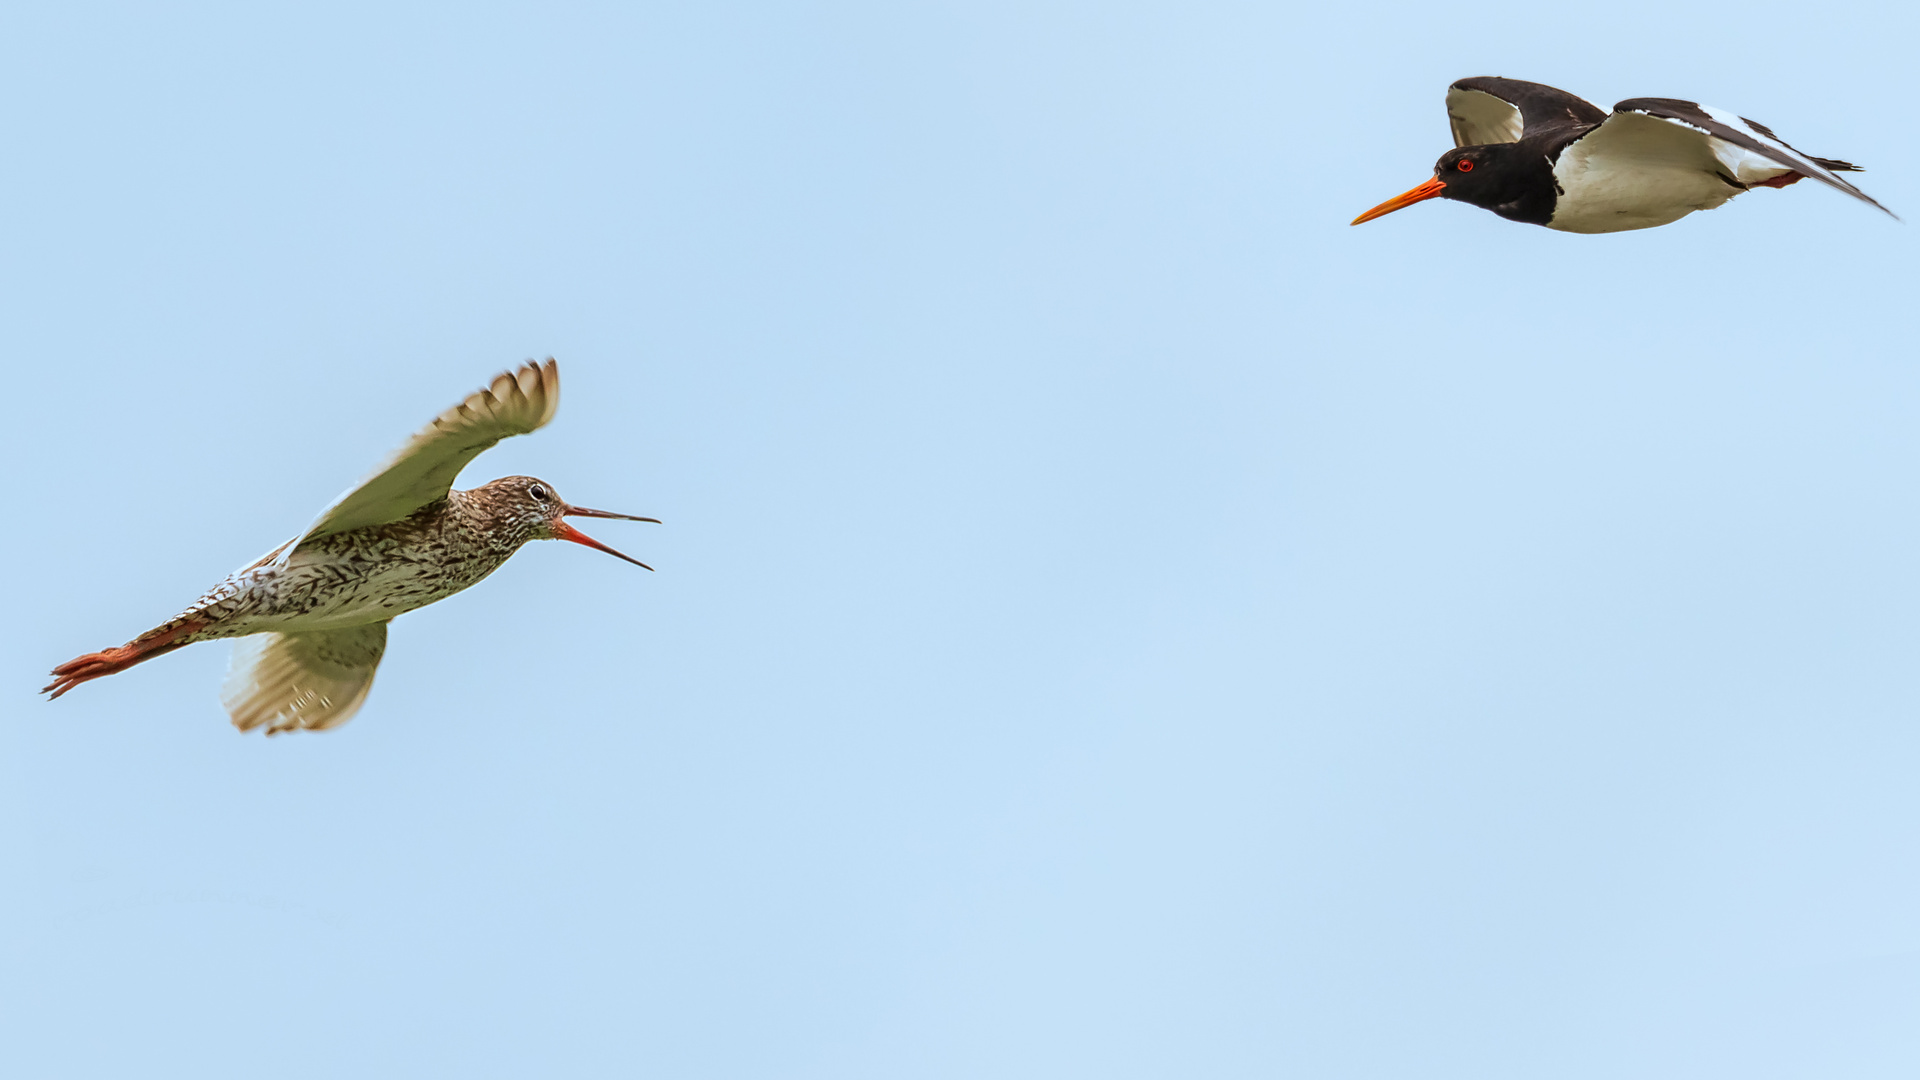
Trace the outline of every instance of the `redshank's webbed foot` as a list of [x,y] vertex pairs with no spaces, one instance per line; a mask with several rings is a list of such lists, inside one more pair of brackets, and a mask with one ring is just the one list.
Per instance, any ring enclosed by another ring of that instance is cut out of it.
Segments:
[[120,672],[143,661],[176,649],[187,643],[178,639],[204,628],[206,622],[196,620],[115,648],[86,654],[55,667],[51,673],[56,680],[42,689],[52,701],[84,682]]

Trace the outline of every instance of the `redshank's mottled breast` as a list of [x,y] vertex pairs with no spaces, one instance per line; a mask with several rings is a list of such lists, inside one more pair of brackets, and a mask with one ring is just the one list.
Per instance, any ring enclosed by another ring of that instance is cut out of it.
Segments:
[[659,523],[654,519],[571,506],[541,479],[511,476],[465,491],[450,490],[453,480],[472,459],[505,437],[533,432],[553,418],[560,398],[557,365],[552,358],[501,375],[420,431],[361,484],[338,498],[303,533],[229,576],[181,614],[122,646],[78,657],[52,670],[56,680],[42,690],[56,699],[74,687],[192,643],[219,638],[239,638],[221,695],[234,724],[243,732],[264,726],[267,733],[332,728],[350,719],[367,697],[394,617],[457,593],[488,576],[529,540],[561,538],[646,566],[582,534],[563,519],[572,515]]

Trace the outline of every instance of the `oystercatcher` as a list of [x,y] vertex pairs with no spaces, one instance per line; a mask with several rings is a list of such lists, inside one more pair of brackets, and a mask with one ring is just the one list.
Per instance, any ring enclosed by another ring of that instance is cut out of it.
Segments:
[[1432,197],[1449,198],[1485,208],[1511,220],[1579,233],[1601,233],[1663,226],[1697,210],[1712,209],[1754,186],[1784,187],[1808,176],[1892,214],[1835,173],[1860,171],[1850,163],[1805,155],[1781,140],[1764,125],[1713,107],[1676,99],[1638,98],[1618,102],[1611,115],[1573,94],[1541,84],[1495,77],[1476,77],[1454,82],[1447,93],[1447,108],[1456,148],[1440,157],[1431,180],[1364,213],[1353,221],[1354,226]]

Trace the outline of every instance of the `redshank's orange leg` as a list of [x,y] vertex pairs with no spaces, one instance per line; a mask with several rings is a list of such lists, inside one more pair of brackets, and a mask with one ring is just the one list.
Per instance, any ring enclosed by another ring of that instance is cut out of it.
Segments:
[[207,626],[206,620],[191,620],[157,633],[145,635],[123,646],[84,655],[57,666],[51,673],[57,678],[40,692],[50,693],[49,700],[56,699],[81,683],[120,672],[136,664],[184,646],[187,642],[178,640]]

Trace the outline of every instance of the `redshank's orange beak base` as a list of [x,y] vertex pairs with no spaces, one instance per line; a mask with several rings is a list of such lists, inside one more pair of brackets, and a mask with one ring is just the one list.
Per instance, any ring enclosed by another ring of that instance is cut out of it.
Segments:
[[1358,225],[1419,202],[1443,195],[1446,185],[1436,177],[1417,187],[1384,202],[1367,211],[1352,221],[1350,225]]
[[550,523],[550,530],[553,538],[577,543],[611,555],[649,570],[653,568],[598,541],[573,528],[563,521],[556,519]]
[[606,511],[569,505],[564,505],[562,512],[551,520],[551,530],[553,537],[587,546],[650,570],[653,568],[589,537],[569,525],[561,519],[566,516],[583,516],[599,518],[640,521],[659,524],[659,520],[654,518],[620,514]]

